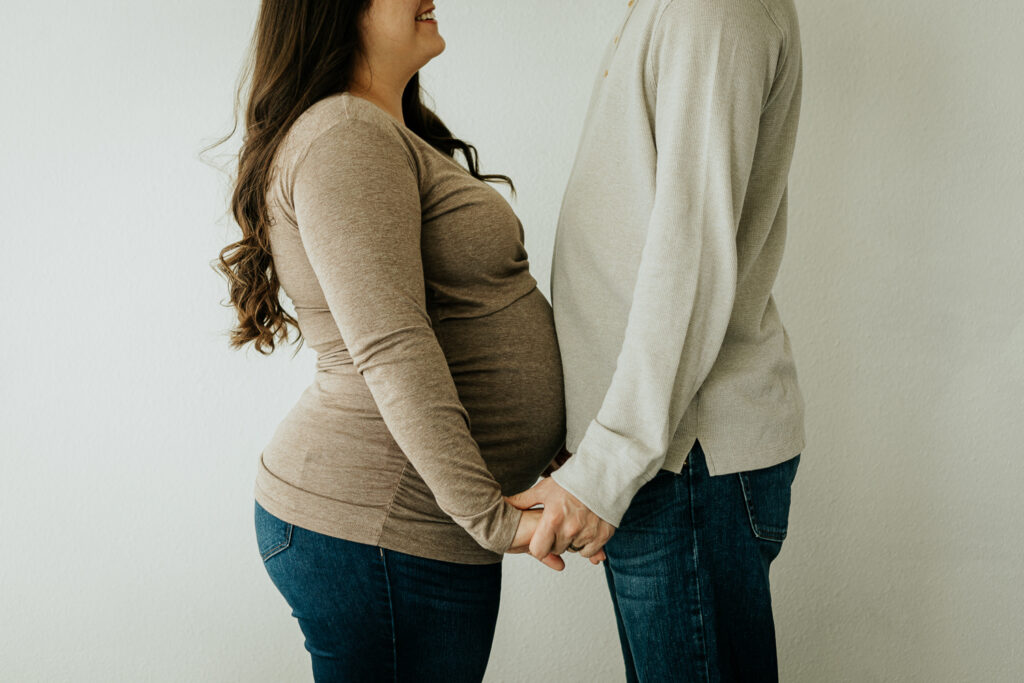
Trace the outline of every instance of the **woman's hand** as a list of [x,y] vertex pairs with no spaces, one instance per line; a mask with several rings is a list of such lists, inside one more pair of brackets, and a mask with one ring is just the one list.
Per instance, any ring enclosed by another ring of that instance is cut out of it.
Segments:
[[[518,527],[511,546],[507,549],[505,553],[528,553],[531,540],[543,514],[543,510],[525,510],[522,514]],[[549,554],[541,561],[546,565],[557,571],[564,570],[565,564],[560,556],[553,554]]]

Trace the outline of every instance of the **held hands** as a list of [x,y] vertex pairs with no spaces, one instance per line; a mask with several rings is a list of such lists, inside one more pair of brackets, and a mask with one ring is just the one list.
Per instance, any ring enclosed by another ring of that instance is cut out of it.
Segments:
[[[600,518],[550,477],[545,477],[529,490],[505,499],[515,507],[525,510],[514,540],[509,552],[525,552],[527,546],[531,555],[555,570],[562,570],[565,565],[560,556],[571,546],[595,565],[606,559],[603,547],[615,532],[615,528]],[[530,510],[534,505],[543,504],[543,510]]]
[[[530,542],[541,520],[542,510],[527,510],[523,513],[512,544],[506,552],[509,553],[518,554],[530,552]],[[542,558],[541,562],[557,571],[564,569],[565,565],[561,557],[555,554],[549,554]]]

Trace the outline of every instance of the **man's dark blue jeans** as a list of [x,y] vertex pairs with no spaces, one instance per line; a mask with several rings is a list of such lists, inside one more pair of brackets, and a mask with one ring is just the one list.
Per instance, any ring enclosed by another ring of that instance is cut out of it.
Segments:
[[699,441],[694,445],[680,474],[662,471],[640,489],[606,549],[605,569],[619,630],[628,682],[770,682],[778,679],[775,635],[769,584],[769,565],[778,555],[787,532],[791,488],[799,463],[800,455],[770,468],[710,477]]
[[480,682],[486,668],[498,614],[502,564],[466,565],[422,558],[319,534],[283,521],[256,503],[255,524],[258,546],[266,570],[296,616],[311,655],[314,678],[318,683],[396,681]]

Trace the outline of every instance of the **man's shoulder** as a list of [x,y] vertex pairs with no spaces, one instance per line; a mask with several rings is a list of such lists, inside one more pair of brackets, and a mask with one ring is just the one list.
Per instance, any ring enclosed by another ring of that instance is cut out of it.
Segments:
[[691,32],[696,29],[712,31],[753,32],[777,31],[783,38],[788,37],[795,22],[796,12],[792,0],[659,0],[657,30],[672,32]]

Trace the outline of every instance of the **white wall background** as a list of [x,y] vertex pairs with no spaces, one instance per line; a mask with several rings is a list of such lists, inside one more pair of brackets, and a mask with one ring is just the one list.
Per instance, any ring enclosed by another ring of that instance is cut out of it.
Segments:
[[[312,352],[267,358],[227,350],[224,334],[232,313],[218,306],[226,289],[207,264],[234,233],[225,217],[226,179],[198,161],[198,150],[229,127],[233,87],[255,14],[257,1],[6,3],[0,21],[0,191],[2,330],[0,349],[0,681],[308,681],[301,634],[258,562],[252,528],[251,486],[259,449],[312,375]],[[801,3],[805,50],[805,109],[793,180],[791,236],[776,295],[792,337],[808,406],[808,446],[797,478],[789,539],[772,571],[783,681],[1018,681],[1024,668],[1024,538],[1020,492],[1024,484],[1024,91],[1024,6],[1015,0],[830,0]],[[551,1],[439,0],[439,17],[450,49],[424,72],[440,112],[457,133],[478,145],[485,169],[514,176],[535,275],[547,283],[553,231],[599,54],[625,10],[625,0]],[[504,599],[488,682],[622,680],[615,629],[600,570],[576,558],[558,575],[525,556],[507,560]]]

